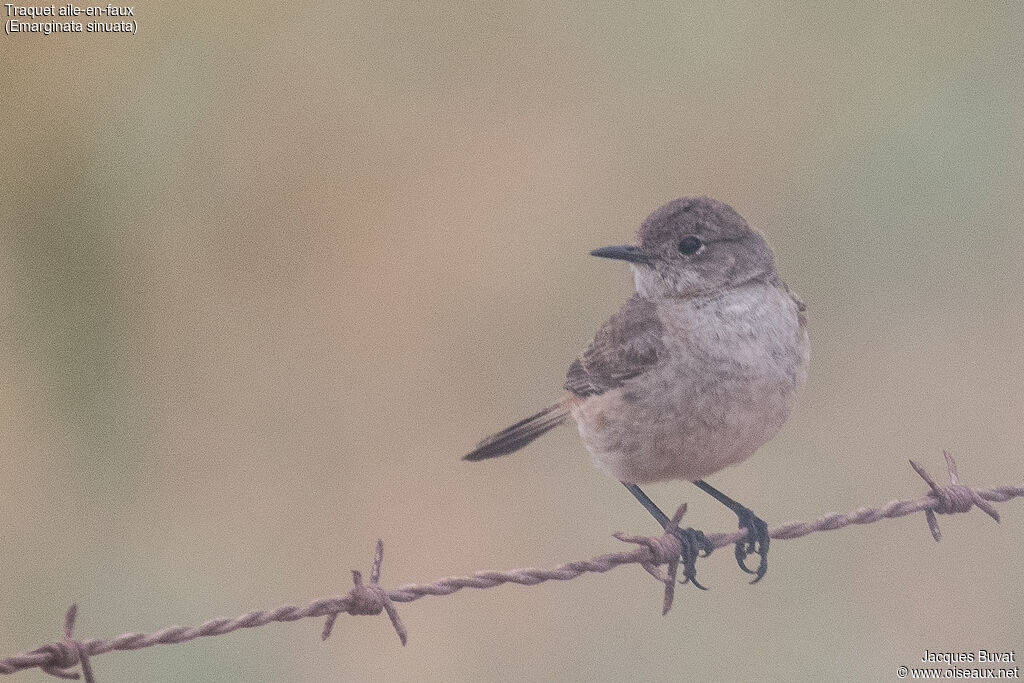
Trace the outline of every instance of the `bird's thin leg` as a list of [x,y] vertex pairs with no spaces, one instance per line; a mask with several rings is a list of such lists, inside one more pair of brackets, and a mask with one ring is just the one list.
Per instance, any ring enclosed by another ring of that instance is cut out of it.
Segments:
[[[694,484],[730,509],[738,516],[739,527],[747,529],[747,538],[736,543],[735,550],[736,559],[742,570],[756,577],[750,583],[756,583],[764,576],[767,570],[767,557],[770,541],[767,524],[749,509],[708,484],[702,480],[694,480]],[[756,554],[761,558],[757,570],[751,570],[746,566],[745,561],[750,554]]]
[[[703,532],[690,528],[682,529],[676,526],[672,532],[680,542],[681,550],[681,558],[680,563],[683,568],[684,584],[689,582],[702,590],[707,590],[696,579],[696,560],[700,557],[706,557],[713,549]],[[670,522],[669,517],[635,484],[622,482],[626,489],[641,503],[663,528],[667,528]]]

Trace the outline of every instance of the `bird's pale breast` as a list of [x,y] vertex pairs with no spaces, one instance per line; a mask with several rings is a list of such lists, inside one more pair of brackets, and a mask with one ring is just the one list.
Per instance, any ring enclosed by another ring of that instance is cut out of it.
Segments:
[[570,402],[581,435],[596,464],[624,482],[642,483],[669,479],[697,480],[745,459],[775,435],[789,415],[797,391],[806,379],[809,351],[808,338],[797,303],[786,290],[772,284],[756,283],[704,298],[667,298],[657,301],[657,313],[663,328],[664,351],[648,371],[609,391]]

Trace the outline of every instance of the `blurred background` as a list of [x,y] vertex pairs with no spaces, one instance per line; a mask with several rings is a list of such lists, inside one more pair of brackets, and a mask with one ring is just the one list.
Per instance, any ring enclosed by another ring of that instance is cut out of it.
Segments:
[[[790,421],[757,457],[710,480],[775,524],[923,495],[927,488],[906,463],[912,457],[945,482],[943,448],[958,456],[963,482],[983,486],[1024,482],[1024,315],[1021,259],[1024,254],[1024,15],[1018,2],[819,6],[815,3],[696,5],[453,4],[151,2],[134,5],[139,35],[4,35],[0,43],[2,102],[0,253],[0,654],[11,655],[57,638],[66,606],[78,601],[80,636],[104,638],[343,594],[351,587],[350,568],[368,570],[377,537],[385,540],[385,586],[491,569],[550,565],[623,549],[611,532],[657,533],[652,520],[618,484],[593,468],[574,430],[560,429],[515,456],[473,465],[458,459],[478,440],[556,398],[569,363],[632,289],[626,266],[588,257],[591,248],[628,241],[646,214],[677,195],[707,194],[728,202],[769,237],[783,275],[810,306],[811,379]],[[681,587],[671,614],[661,617],[661,589],[637,566],[563,583],[473,591],[398,606],[411,634],[403,650],[385,618],[341,618],[325,644],[313,620],[94,659],[99,680],[321,681],[332,680],[887,680],[928,651],[1012,650],[1024,657],[1024,504],[1009,502],[1000,526],[979,512],[940,519],[944,540],[935,544],[921,515],[773,544],[767,580],[750,587],[727,549],[700,563],[706,593]],[[735,516],[686,483],[652,485],[648,492],[667,509],[689,500],[688,524],[716,532],[735,528]]]

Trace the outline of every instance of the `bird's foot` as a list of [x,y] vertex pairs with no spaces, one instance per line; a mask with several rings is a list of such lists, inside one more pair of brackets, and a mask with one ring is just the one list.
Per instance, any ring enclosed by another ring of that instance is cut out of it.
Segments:
[[[739,523],[739,529],[747,529],[747,537],[735,543],[735,557],[740,568],[745,572],[755,577],[750,583],[757,583],[765,576],[767,569],[767,557],[770,540],[767,523],[746,507],[740,506],[739,510],[735,510]],[[746,558],[751,555],[758,555],[760,559],[756,569],[749,568],[746,563]]]
[[707,557],[714,548],[703,532],[692,528],[681,528],[677,526],[672,529],[673,535],[678,539],[681,548],[680,557],[680,564],[682,568],[683,579],[680,584],[690,583],[702,590],[708,590],[696,580],[696,562],[698,558]]

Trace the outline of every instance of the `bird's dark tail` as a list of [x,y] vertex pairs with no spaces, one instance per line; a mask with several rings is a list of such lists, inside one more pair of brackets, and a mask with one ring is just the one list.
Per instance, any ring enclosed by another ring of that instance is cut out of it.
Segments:
[[512,425],[480,442],[473,451],[462,458],[471,461],[478,461],[511,453],[518,450],[565,421],[569,415],[568,409],[561,403],[556,403],[533,415]]

